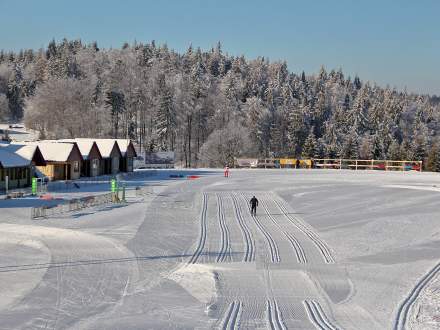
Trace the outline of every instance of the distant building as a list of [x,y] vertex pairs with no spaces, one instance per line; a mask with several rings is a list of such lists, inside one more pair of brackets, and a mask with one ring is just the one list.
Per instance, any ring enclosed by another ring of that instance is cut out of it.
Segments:
[[100,174],[109,175],[116,174],[120,172],[120,168],[119,164],[122,157],[122,154],[118,145],[115,139],[96,139],[82,138],[72,139],[78,143],[91,143],[95,142],[100,152],[102,158],[100,162]]
[[13,144],[0,144],[0,189],[3,190],[6,188],[6,177],[8,181],[8,189],[20,188],[28,186],[31,184],[31,179],[34,175],[35,166],[44,166],[46,163],[38,146],[34,146]]
[[[86,177],[93,177],[101,175],[113,175],[119,172],[133,172],[133,161],[137,154],[133,144],[130,140],[124,139],[101,139],[80,138],[76,139],[47,140],[26,142],[14,142],[1,144],[3,152],[0,158],[0,163],[5,168],[11,167],[3,164],[18,164],[25,167],[31,166],[29,172],[18,170],[11,175],[7,175],[9,179],[14,178],[10,186],[16,185],[21,186],[28,182],[33,175],[45,176],[52,180],[70,180],[77,179],[81,176]],[[20,157],[23,158],[23,154],[26,161],[19,162]],[[12,158],[17,161],[11,163]],[[1,172],[4,176],[6,170]],[[21,151],[21,155],[17,152]]]
[[133,144],[131,140],[127,139],[116,139],[117,142],[122,155],[120,162],[120,171],[123,172],[132,172],[134,168],[133,163],[134,158],[138,156],[136,152]]
[[46,163],[44,166],[37,166],[38,176],[44,176],[48,177],[50,181],[57,180],[69,180],[78,179],[80,176],[82,157],[78,147],[76,144],[58,143],[50,141],[40,141],[36,142],[18,142],[20,143],[24,143],[28,145],[38,146]]
[[95,177],[103,174],[101,170],[101,166],[102,156],[98,147],[95,141],[91,139],[62,139],[57,142],[68,143],[76,143],[78,146],[82,156],[83,160],[81,166],[81,176],[88,177]]

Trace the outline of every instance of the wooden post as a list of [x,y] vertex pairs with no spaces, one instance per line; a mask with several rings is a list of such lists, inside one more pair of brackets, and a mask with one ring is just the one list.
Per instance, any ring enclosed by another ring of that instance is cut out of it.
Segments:
[[356,158],[355,163],[355,170],[358,170],[358,161]]

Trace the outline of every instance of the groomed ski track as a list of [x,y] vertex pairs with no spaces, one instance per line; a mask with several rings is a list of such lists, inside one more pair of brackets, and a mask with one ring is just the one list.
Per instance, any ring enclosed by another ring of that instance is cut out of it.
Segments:
[[[436,243],[440,238],[440,229],[435,227],[439,216],[437,191],[419,188],[430,185],[437,178],[427,174],[378,173],[374,172],[283,170],[233,170],[230,178],[224,178],[219,170],[190,171],[202,177],[196,180],[174,180],[169,177],[174,171],[157,171],[154,177],[142,178],[134,185],[151,185],[150,194],[141,196],[129,195],[126,204],[34,221],[28,219],[29,208],[18,206],[21,200],[4,202],[0,220],[0,328],[9,329],[267,329],[374,329],[416,329],[418,311],[429,288],[440,275],[439,254]],[[251,215],[249,201],[254,194],[260,200],[256,216]],[[432,325],[436,318],[425,321]]]

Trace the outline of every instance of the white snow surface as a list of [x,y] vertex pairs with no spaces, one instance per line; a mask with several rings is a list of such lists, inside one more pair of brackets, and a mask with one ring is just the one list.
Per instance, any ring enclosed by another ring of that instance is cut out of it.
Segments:
[[184,264],[168,276],[168,277],[176,282],[186,289],[189,293],[200,301],[206,304],[212,302],[216,295],[215,280],[215,269],[212,265],[194,264],[189,265]]
[[[439,200],[440,175],[433,173],[413,173],[336,170],[231,170],[231,178],[224,178],[222,170],[158,170],[154,176],[142,176],[140,171],[127,180],[127,185],[143,187],[137,195],[131,189],[127,204],[98,207],[47,219],[29,220],[29,207],[35,204],[27,198],[0,202],[0,327],[6,329],[211,329],[438,329],[440,325],[438,293],[440,289],[440,217]],[[259,199],[256,218],[251,216],[247,204],[253,194]],[[172,179],[169,174],[200,175],[200,180]]]
[[93,146],[94,141],[93,140],[85,139],[61,139],[55,141],[61,144],[68,142],[72,143],[76,143],[84,159],[87,159]]
[[[113,148],[116,143],[116,139],[100,139],[80,138],[74,138],[76,139],[66,140],[64,141],[68,141],[80,143],[86,146],[90,145],[89,152],[94,141],[97,145],[103,158],[108,158],[111,156],[111,152]],[[83,149],[87,151],[87,148]]]
[[0,147],[0,162],[1,166],[5,168],[14,167],[20,167],[29,166],[31,162],[30,160],[20,155],[13,150],[9,148],[5,147]]
[[30,161],[34,156],[37,146],[33,145],[18,144],[14,143],[10,144],[6,144],[0,143],[0,147],[4,148],[1,150],[4,150],[9,152],[14,153]]
[[129,145],[131,141],[128,139],[116,139],[117,142],[122,155],[123,156],[125,156],[126,153]]
[[73,144],[67,143],[60,143],[49,141],[35,141],[31,142],[12,142],[17,145],[24,144],[30,146],[28,147],[33,147],[38,146],[43,156],[46,161],[59,162],[66,162],[68,159],[74,147]]

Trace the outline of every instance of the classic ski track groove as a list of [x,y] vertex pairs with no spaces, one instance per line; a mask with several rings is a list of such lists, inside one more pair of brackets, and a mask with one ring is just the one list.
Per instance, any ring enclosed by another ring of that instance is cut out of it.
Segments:
[[290,243],[295,252],[297,259],[298,263],[307,263],[307,261],[304,250],[295,237],[291,234],[283,230],[282,228],[272,215],[271,215],[268,207],[265,201],[261,200],[260,202],[262,206],[266,212],[267,215],[278,229],[281,231]]
[[271,301],[267,299],[267,313],[268,327],[272,330],[285,330],[287,329],[283,322],[282,317],[282,315],[280,311],[277,303],[276,300]]
[[295,217],[292,217],[289,213],[286,207],[283,202],[281,202],[274,198],[273,201],[278,207],[287,219],[313,242],[323,256],[325,262],[329,264],[332,263],[336,263],[328,247],[324,241],[322,241],[316,233],[305,225],[300,220]]
[[330,322],[318,302],[314,300],[304,300],[303,302],[308,316],[310,320],[315,326],[317,329],[324,330],[337,330],[341,329],[337,327]]
[[239,327],[240,318],[242,305],[242,302],[238,301],[233,301],[229,306],[226,316],[223,322],[223,324],[221,328],[223,330],[227,330],[232,329],[230,330],[238,329]]
[[246,247],[246,251],[245,255],[243,259],[244,262],[251,262],[255,260],[255,253],[253,237],[252,236],[249,229],[246,224],[242,216],[241,212],[236,195],[235,194],[231,194],[232,200],[233,202],[236,219],[238,223],[242,233],[242,235],[245,241]]
[[200,235],[198,245],[193,255],[189,261],[188,263],[191,264],[195,264],[200,256],[204,248],[206,242],[207,234],[207,221],[206,217],[207,209],[207,203],[208,197],[206,193],[203,193],[203,201],[200,219],[201,224]]
[[222,197],[218,194],[216,194],[217,198],[218,206],[218,214],[219,225],[221,233],[221,246],[219,255],[217,257],[216,261],[219,262],[224,262],[229,256],[229,260],[231,258],[230,251],[230,243],[229,230],[225,220],[223,201]]
[[405,323],[406,323],[409,311],[421,292],[428,284],[440,271],[440,263],[439,263],[422,277],[411,291],[409,295],[402,303],[399,307],[395,320],[394,329],[396,330],[405,329]]
[[273,238],[270,234],[264,227],[259,220],[258,217],[251,214],[251,209],[244,194],[242,192],[240,195],[242,199],[246,204],[250,215],[254,221],[257,227],[266,239],[270,250],[272,263],[278,263],[281,261],[280,259],[278,247]]

